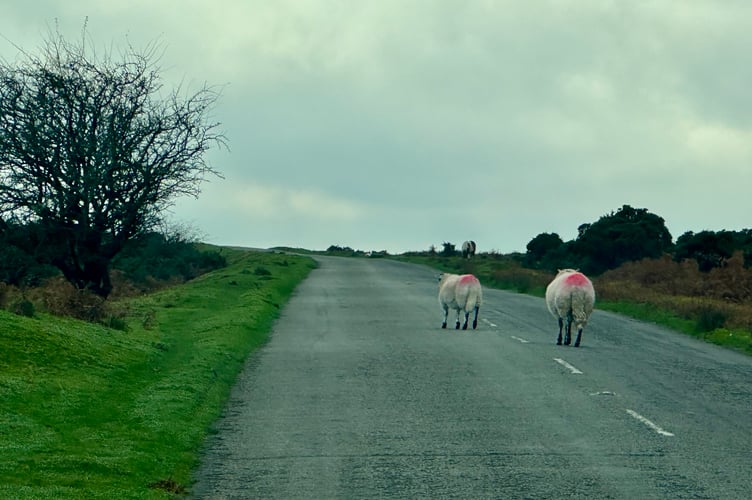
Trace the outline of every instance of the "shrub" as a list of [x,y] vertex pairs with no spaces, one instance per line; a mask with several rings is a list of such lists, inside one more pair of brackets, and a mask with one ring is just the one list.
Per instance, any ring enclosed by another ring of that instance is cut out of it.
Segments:
[[450,257],[456,255],[457,253],[456,249],[454,244],[449,242],[445,242],[441,245],[443,246],[441,253],[442,256],[446,257]]
[[18,315],[29,317],[33,317],[36,311],[35,307],[33,303],[27,299],[23,299],[13,305],[12,312]]
[[195,244],[184,240],[179,237],[170,237],[157,233],[150,233],[128,243],[123,250],[113,262],[113,269],[121,271],[125,276],[143,289],[149,289],[161,282],[173,283],[187,281],[212,270],[227,266],[226,258],[217,251],[200,251]]
[[260,276],[270,276],[272,273],[268,270],[265,268],[260,266],[255,268],[254,273],[255,275]]
[[724,326],[728,317],[725,312],[712,306],[706,306],[701,308],[700,308],[697,314],[697,329],[698,333],[706,333],[715,330]]

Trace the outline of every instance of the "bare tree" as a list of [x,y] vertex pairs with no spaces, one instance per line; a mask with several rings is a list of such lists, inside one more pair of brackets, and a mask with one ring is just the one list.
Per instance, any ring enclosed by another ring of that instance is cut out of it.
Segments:
[[84,26],[82,40],[70,43],[56,30],[45,39],[38,57],[27,53],[15,64],[0,60],[0,228],[4,219],[35,228],[28,244],[37,247],[78,289],[90,289],[104,298],[110,293],[109,264],[128,240],[154,228],[177,197],[185,195],[199,196],[201,183],[216,172],[203,157],[212,146],[226,146],[225,137],[216,130],[220,126],[209,117],[219,96],[217,89],[205,85],[195,93],[185,93],[180,87],[164,94],[154,44],[141,53],[129,46],[117,59],[110,51],[98,58]]

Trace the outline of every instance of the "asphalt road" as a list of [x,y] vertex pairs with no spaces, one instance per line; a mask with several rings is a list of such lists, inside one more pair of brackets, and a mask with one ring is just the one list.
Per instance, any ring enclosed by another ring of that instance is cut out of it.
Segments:
[[354,499],[358,498],[645,499],[749,499],[752,491],[752,359],[652,325],[596,310],[583,335],[582,347],[555,346],[557,328],[542,299],[485,288],[478,330],[442,330],[435,270],[383,259],[320,258],[320,267],[302,283],[276,323],[270,342],[250,358],[207,447],[192,490],[195,498]]

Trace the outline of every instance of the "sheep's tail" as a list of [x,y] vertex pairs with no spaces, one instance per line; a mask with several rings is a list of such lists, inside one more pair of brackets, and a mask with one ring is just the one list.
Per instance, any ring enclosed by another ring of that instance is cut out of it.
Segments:
[[476,289],[470,289],[465,306],[465,310],[469,312],[475,309],[479,309],[482,303],[482,294],[479,287]]
[[581,288],[574,288],[569,295],[570,302],[569,307],[569,312],[570,320],[575,324],[577,328],[583,328],[587,323],[592,310],[592,301],[587,291]]

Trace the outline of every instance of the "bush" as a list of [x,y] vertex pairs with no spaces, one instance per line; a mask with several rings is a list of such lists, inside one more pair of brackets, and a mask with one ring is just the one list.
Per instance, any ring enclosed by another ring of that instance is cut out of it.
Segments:
[[449,242],[445,242],[442,244],[443,248],[441,254],[442,256],[447,257],[455,256],[457,253],[456,249],[454,244]]
[[4,282],[10,285],[21,286],[37,286],[46,278],[59,274],[58,270],[51,266],[38,263],[34,257],[26,253],[19,248],[6,242],[0,242],[0,281]]
[[706,306],[701,308],[700,308],[697,314],[697,329],[698,333],[707,333],[722,327],[726,324],[727,317],[725,312],[711,306]]
[[12,312],[18,315],[29,317],[34,317],[36,310],[34,305],[30,300],[24,299],[13,305]]
[[200,251],[195,244],[184,240],[179,237],[170,237],[157,233],[150,233],[127,244],[123,251],[113,260],[113,270],[122,271],[125,277],[146,290],[156,287],[158,282],[174,283],[187,281],[212,270],[227,266],[226,258],[218,252],[212,251]]
[[265,268],[263,267],[256,267],[254,271],[254,275],[261,276],[270,276],[271,272]]

